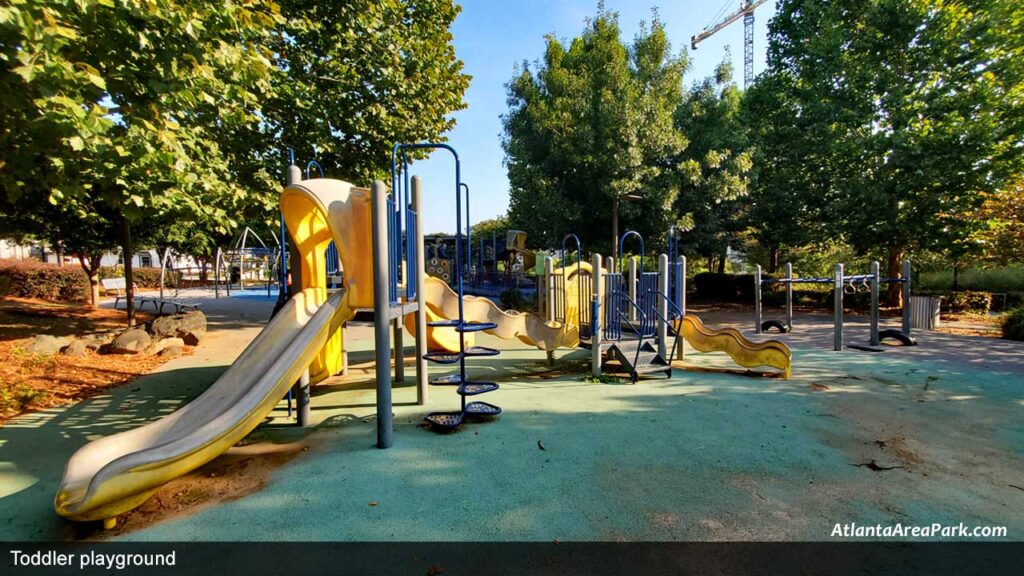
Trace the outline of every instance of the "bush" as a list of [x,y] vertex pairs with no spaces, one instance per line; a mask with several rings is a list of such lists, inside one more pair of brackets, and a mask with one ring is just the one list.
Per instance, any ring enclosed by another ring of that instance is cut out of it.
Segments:
[[1008,314],[1004,321],[1002,328],[1003,337],[1011,340],[1024,341],[1024,307],[1021,307]]
[[500,302],[503,310],[530,311],[535,307],[536,302],[536,298],[525,297],[518,289],[510,289],[503,291],[500,295]]
[[[959,272],[958,287],[963,290],[994,292],[1004,293],[1024,291],[1024,265],[1015,265],[1002,268],[984,269],[965,269]],[[922,272],[915,278],[915,286],[922,289],[951,290],[953,285],[953,275],[951,270],[939,270],[937,271]]]
[[[133,268],[133,280],[136,285],[141,288],[159,288],[160,284],[160,268]],[[124,272],[123,265],[114,267],[102,267],[99,271],[99,279],[120,278],[124,278]],[[165,279],[165,286],[170,287],[174,287],[176,278],[182,273],[179,272],[175,273],[168,273]]]
[[942,299],[942,312],[961,313],[969,313],[986,314],[991,310],[993,297],[990,292],[964,291],[948,291],[925,290],[914,293],[915,295],[939,297]]
[[87,276],[78,265],[59,266],[26,260],[0,261],[0,295],[7,295],[24,298],[34,298],[55,301],[84,301],[88,299],[89,289]]
[[[694,276],[693,281],[697,297],[705,300],[727,302],[735,302],[739,298],[735,276],[730,274],[707,272],[703,272]],[[752,289],[753,280],[750,280]]]

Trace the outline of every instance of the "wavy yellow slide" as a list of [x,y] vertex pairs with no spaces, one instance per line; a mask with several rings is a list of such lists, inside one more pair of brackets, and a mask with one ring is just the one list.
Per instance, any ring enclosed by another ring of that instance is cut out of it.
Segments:
[[[485,322],[497,324],[496,328],[485,331],[502,339],[516,339],[543,350],[553,350],[557,348],[573,348],[579,345],[579,327],[555,322],[547,322],[532,314],[501,310],[495,303],[485,297],[465,296],[463,302],[464,319],[469,322]],[[458,294],[439,278],[426,277],[424,300],[428,306],[428,321],[458,318]],[[430,328],[428,332],[428,348],[459,351],[458,334],[452,328]],[[407,329],[412,329],[412,320],[410,314],[405,320]]]
[[[790,378],[792,354],[787,345],[778,341],[753,342],[745,337],[737,330],[732,328],[710,329],[695,315],[686,315],[681,321],[682,334],[688,343],[700,352],[725,352],[739,365],[749,368],[763,366],[767,366],[783,370],[785,378]],[[675,328],[680,329],[680,322],[677,321]]]
[[[279,312],[224,373],[204,393],[178,411],[146,426],[99,439],[79,449],[67,463],[54,505],[60,515],[79,521],[103,520],[106,526],[113,526],[116,516],[137,507],[164,483],[201,466],[234,445],[261,423],[308,367],[313,380],[335,373],[339,368],[341,329],[357,308],[372,306],[372,275],[365,264],[371,261],[369,239],[369,191],[337,180],[319,179],[304,181],[286,188],[281,199],[282,213],[300,256],[302,288]],[[346,288],[327,296],[324,251],[331,240],[336,241],[346,272]]]

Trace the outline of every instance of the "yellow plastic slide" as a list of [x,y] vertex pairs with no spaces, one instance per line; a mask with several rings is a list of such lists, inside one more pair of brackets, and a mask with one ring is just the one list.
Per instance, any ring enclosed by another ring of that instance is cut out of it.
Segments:
[[[308,367],[314,381],[340,370],[341,329],[357,308],[372,307],[372,271],[366,270],[371,260],[369,191],[337,180],[319,179],[300,182],[285,189],[281,198],[282,213],[300,256],[302,287],[212,386],[185,407],[149,425],[96,440],[79,449],[68,462],[54,504],[58,514],[78,521],[103,520],[109,526],[117,516],[138,506],[163,484],[204,464],[234,445],[261,423]],[[327,296],[324,251],[331,240],[336,241],[346,273],[346,288]]]
[[[465,296],[463,306],[464,317],[467,322],[481,322],[496,323],[496,328],[485,331],[502,339],[516,339],[543,350],[552,350],[562,347],[573,348],[579,345],[579,327],[555,322],[545,322],[533,314],[502,310],[492,301],[484,297]],[[427,277],[423,299],[427,304],[428,321],[458,318],[458,294],[439,278]],[[428,348],[455,351],[459,350],[458,335],[452,328],[429,328],[427,339]],[[407,329],[413,330],[412,319],[410,314],[405,320]]]
[[[681,321],[682,334],[688,343],[700,352],[725,352],[739,365],[749,368],[763,366],[773,367],[784,371],[784,377],[788,379],[791,373],[792,352],[784,343],[777,341],[753,342],[742,335],[737,329],[725,328],[717,330],[708,328],[696,315],[686,315]],[[677,321],[675,328],[680,329],[680,321]]]

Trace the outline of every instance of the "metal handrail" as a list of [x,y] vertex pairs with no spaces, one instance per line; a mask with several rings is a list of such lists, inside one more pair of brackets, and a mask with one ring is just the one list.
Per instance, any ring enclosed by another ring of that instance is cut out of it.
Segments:
[[[644,342],[645,337],[641,330],[637,330],[636,326],[629,319],[628,315],[616,306],[615,311],[617,316],[616,320],[621,324],[623,320],[633,333],[638,337],[636,350],[632,364],[635,373],[636,366],[639,358],[639,354]],[[641,319],[641,327],[647,322],[647,315],[639,305],[627,294],[620,291],[618,296],[635,308]]]
[[[673,302],[671,298],[667,295],[659,291],[652,291],[645,294],[645,298],[652,295],[663,298],[668,304],[672,306],[678,314],[681,322],[682,321],[683,313],[681,309]],[[674,358],[675,352],[678,346],[678,342],[681,331],[681,329],[677,329],[674,336],[672,349],[669,355],[668,362],[670,365]],[[659,318],[668,325],[672,325],[672,322],[668,319],[654,306],[652,309]]]

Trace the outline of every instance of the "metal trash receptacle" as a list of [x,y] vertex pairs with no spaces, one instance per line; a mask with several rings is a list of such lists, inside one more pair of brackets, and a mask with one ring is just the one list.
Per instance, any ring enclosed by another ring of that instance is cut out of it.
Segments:
[[940,327],[940,311],[941,299],[937,297],[921,296],[911,296],[910,301],[911,329],[934,330]]

